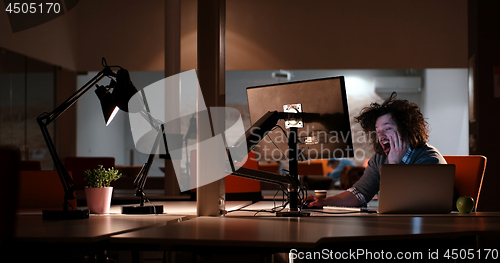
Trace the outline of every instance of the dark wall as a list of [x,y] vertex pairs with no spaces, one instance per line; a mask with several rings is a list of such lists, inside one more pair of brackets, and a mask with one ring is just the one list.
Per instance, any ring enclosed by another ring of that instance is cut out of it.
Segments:
[[470,65],[475,69],[475,84],[474,86],[475,106],[469,110],[475,110],[475,121],[471,121],[470,126],[470,134],[471,138],[475,138],[475,145],[471,145],[470,154],[480,154],[488,157],[485,176],[483,180],[481,197],[478,210],[483,211],[500,211],[500,182],[499,178],[500,170],[500,138],[499,134],[500,122],[500,92],[495,98],[494,77],[494,67],[500,67],[500,36],[499,32],[500,24],[500,1],[492,0],[469,0],[469,53]]

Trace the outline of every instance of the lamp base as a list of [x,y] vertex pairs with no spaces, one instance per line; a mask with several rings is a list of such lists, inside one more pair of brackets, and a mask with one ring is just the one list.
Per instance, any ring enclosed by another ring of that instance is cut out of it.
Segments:
[[88,209],[76,209],[74,210],[70,210],[66,211],[62,210],[43,210],[42,213],[42,219],[45,220],[63,220],[84,219],[88,219],[90,213]]
[[122,206],[122,214],[162,214],[163,212],[163,205],[158,205],[152,206]]
[[277,212],[276,215],[278,217],[307,217],[311,215],[312,214],[308,212],[296,211],[286,211],[284,212]]

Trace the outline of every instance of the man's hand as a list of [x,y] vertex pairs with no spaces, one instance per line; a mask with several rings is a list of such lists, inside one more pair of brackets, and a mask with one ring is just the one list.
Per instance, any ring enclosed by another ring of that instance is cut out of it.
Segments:
[[325,199],[321,198],[318,198],[314,196],[310,195],[308,195],[306,199],[307,204],[308,203],[307,207],[310,208],[322,208],[324,204],[323,200]]
[[349,191],[345,191],[337,195],[328,197],[326,198],[318,198],[314,196],[310,195],[307,196],[306,201],[308,203],[307,207],[310,208],[318,208],[322,209],[324,205],[325,206],[346,206],[355,207],[360,206],[359,200],[357,198],[354,194]]
[[401,137],[397,131],[395,131],[389,136],[390,146],[390,150],[388,154],[388,163],[391,164],[396,164],[400,163],[400,162],[406,153],[406,152],[408,148],[406,144],[406,142],[402,141]]

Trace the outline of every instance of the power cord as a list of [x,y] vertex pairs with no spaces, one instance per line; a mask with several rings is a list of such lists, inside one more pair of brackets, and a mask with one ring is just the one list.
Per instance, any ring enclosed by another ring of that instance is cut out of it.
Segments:
[[155,217],[157,216],[156,207],[153,202],[150,201],[145,193],[144,192],[142,193],[144,196],[144,200],[145,198],[146,203],[150,203],[153,207],[153,210]]

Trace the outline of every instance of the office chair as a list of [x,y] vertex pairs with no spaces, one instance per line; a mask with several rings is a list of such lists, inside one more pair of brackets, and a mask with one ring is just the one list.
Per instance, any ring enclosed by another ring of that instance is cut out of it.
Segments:
[[459,197],[462,196],[469,196],[475,199],[475,211],[477,211],[483,178],[486,166],[487,157],[479,155],[467,155],[465,156],[443,156],[448,164],[453,164],[456,166],[455,177],[455,189]]
[[[57,171],[53,170],[43,170],[39,171],[33,170],[28,170],[24,171],[19,171],[19,187],[18,208],[59,208],[62,204],[64,193],[64,189],[60,181]],[[76,200],[69,200],[70,205],[77,208],[77,204]],[[69,171],[70,177],[71,175],[71,171]]]

